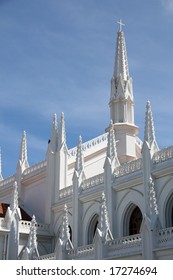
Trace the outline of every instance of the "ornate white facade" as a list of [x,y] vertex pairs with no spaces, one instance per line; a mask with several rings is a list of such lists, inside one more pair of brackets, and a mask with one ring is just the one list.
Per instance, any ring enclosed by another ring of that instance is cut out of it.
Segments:
[[154,125],[150,102],[146,104],[145,130],[143,142],[137,137],[139,128],[135,125],[134,116],[134,102],[132,82],[129,72],[125,38],[120,26],[117,36],[115,64],[111,85],[111,91],[109,104],[110,108],[110,124],[103,134],[83,144],[80,136],[77,147],[69,150],[66,144],[64,114],[61,115],[60,124],[58,130],[56,114],[53,118],[52,131],[46,154],[46,160],[30,167],[27,158],[27,147],[26,132],[23,133],[21,148],[16,174],[4,180],[0,173],[0,259],[173,259],[173,147],[159,150],[155,137]]

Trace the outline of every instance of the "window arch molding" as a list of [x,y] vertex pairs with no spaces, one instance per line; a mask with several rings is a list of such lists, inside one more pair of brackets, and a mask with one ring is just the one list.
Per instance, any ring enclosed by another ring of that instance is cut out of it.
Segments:
[[116,221],[116,228],[115,226],[115,222],[113,222],[114,224],[114,232],[113,230],[114,236],[120,237],[129,235],[128,234],[128,230],[125,230],[125,227],[127,223],[125,225],[125,219],[127,222],[128,217],[126,216],[129,210],[133,211],[131,207],[134,205],[138,206],[140,209],[142,214],[144,213],[144,209],[145,205],[144,204],[143,193],[137,190],[132,189],[134,190],[129,190],[126,192],[124,194],[119,202],[116,206],[115,211],[114,209],[115,216],[114,221]]

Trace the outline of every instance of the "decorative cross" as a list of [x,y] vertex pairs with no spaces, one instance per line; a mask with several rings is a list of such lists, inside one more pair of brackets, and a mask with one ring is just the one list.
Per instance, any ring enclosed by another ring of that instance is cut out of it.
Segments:
[[118,23],[120,27],[119,29],[120,33],[122,30],[122,26],[126,26],[125,25],[122,21],[121,19],[116,23]]

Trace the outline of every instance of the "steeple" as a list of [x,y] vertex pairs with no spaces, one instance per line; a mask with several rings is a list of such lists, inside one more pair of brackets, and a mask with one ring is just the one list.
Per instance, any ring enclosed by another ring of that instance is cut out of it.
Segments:
[[129,77],[129,73],[127,56],[125,39],[124,34],[124,33],[122,30],[121,26],[124,25],[120,19],[120,22],[118,22],[120,25],[120,29],[117,35],[116,52],[115,64],[114,69],[114,78],[118,80],[121,76],[124,81],[127,81]]
[[[116,51],[114,69],[113,76],[111,82],[111,93],[110,100],[111,118],[113,121],[113,123],[129,123],[133,124],[134,122],[134,108],[133,110],[134,105],[133,98],[132,79],[129,74],[128,62],[127,55],[125,37],[121,27],[117,34]],[[122,27],[122,23],[121,19],[119,23]]]
[[147,101],[146,109],[145,126],[144,140],[147,142],[150,148],[151,150],[152,148],[152,154],[157,151],[159,150],[155,137],[154,123],[153,120],[152,112],[151,108],[150,101]]
[[116,51],[115,59],[113,76],[111,80],[111,90],[109,106],[110,106],[110,118],[113,122],[117,140],[119,140],[117,147],[117,151],[119,159],[121,163],[136,159],[136,136],[138,133],[138,127],[134,123],[134,104],[132,82],[132,78],[130,77],[128,63],[125,38],[124,33],[122,29],[123,24],[121,20],[117,23],[121,26],[118,32],[117,31]]

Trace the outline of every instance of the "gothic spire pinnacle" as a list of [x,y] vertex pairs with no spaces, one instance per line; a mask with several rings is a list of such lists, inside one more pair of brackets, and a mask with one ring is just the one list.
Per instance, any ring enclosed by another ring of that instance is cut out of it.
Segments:
[[75,166],[75,170],[79,173],[81,173],[83,171],[84,167],[83,151],[82,150],[82,138],[83,137],[79,136],[79,140],[77,150],[76,159]]
[[116,144],[115,135],[114,126],[112,121],[111,119],[110,124],[108,136],[107,154],[107,155],[111,160],[111,161],[115,158],[117,158],[117,153]]
[[57,132],[57,126],[58,128],[57,120],[57,116],[55,112],[53,116],[52,129],[52,137],[53,137],[55,133],[56,136]]
[[151,148],[153,144],[154,146],[154,151],[157,151],[158,149],[157,142],[156,144],[155,134],[153,118],[152,113],[150,102],[151,101],[147,101],[146,109],[145,126],[144,140],[148,143],[150,148]]
[[29,250],[29,259],[34,259],[34,258],[39,256],[38,250],[37,247],[37,242],[36,223],[37,225],[35,215],[33,215],[31,222],[30,231],[28,239],[28,244],[27,246]]
[[63,246],[66,248],[64,249],[73,248],[73,246],[70,239],[69,223],[68,216],[68,209],[66,204],[65,203],[64,208],[62,220],[62,224],[60,238],[62,240]]
[[24,130],[23,132],[21,144],[20,153],[19,159],[22,165],[23,163],[24,165],[24,169],[25,169],[29,167],[27,155],[27,144],[26,133]]
[[39,257],[39,255],[37,247],[37,243],[36,228],[36,220],[34,214],[31,221],[31,222],[27,245],[26,245],[20,254],[20,259],[25,260],[33,260]]
[[107,152],[107,156],[105,162],[105,164],[108,163],[112,166],[111,167],[112,172],[114,172],[117,166],[118,167],[120,165],[118,157],[117,152],[116,142],[118,142],[115,138],[115,133],[114,126],[112,121],[111,119],[110,123],[108,135]]
[[10,207],[11,211],[13,211],[17,209],[18,207],[18,188],[16,180],[13,185],[13,190],[11,202]]
[[60,126],[59,136],[58,141],[60,149],[62,145],[62,144],[66,144],[66,138],[65,125],[64,114],[62,111],[61,115],[61,119]]
[[128,80],[129,76],[128,62],[126,49],[126,45],[125,40],[124,33],[122,30],[122,25],[124,25],[121,20],[117,23],[120,25],[120,29],[118,33],[117,34],[116,51],[115,63],[114,70],[114,77],[117,81],[121,76],[123,80],[126,81]]
[[55,112],[53,116],[52,126],[51,137],[48,143],[50,143],[49,149],[50,148],[52,152],[56,152],[57,148],[57,139],[58,141],[57,130],[58,125],[57,122],[57,116]]
[[113,239],[110,229],[109,224],[108,212],[107,208],[105,195],[103,191],[102,193],[101,200],[100,210],[100,214],[98,228],[102,234],[102,239],[104,239],[106,241],[112,239]]
[[32,218],[31,223],[29,236],[28,241],[28,246],[29,250],[33,249],[37,247],[37,240],[36,233],[36,229],[35,225],[36,227],[36,222],[35,215],[33,215]]

